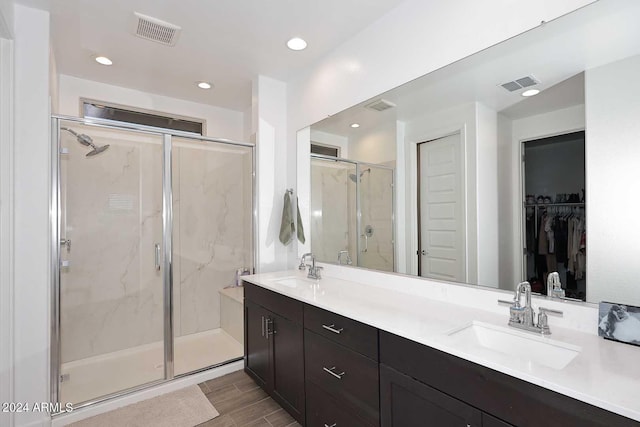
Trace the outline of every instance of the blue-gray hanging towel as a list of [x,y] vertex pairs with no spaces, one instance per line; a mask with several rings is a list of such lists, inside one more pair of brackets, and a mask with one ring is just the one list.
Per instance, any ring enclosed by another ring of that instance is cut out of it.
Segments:
[[293,218],[291,200],[290,196],[289,191],[285,191],[284,199],[284,203],[282,215],[281,226],[279,235],[279,239],[282,244],[286,245],[290,243],[293,237],[295,230],[295,226]]
[[306,239],[305,238],[303,225],[300,213],[299,204],[298,198],[296,196],[296,200],[297,222],[297,237],[300,242],[304,244]]

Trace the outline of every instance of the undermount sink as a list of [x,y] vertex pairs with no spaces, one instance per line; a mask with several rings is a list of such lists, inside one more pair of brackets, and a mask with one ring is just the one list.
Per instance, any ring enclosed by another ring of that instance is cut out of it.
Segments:
[[288,277],[284,277],[275,279],[271,279],[271,281],[277,284],[282,285],[288,287],[295,288],[299,286],[306,286],[310,284],[314,284],[318,283],[314,280],[301,278],[296,276],[290,276]]
[[482,357],[489,357],[498,353],[507,356],[511,359],[527,365],[534,364],[545,366],[553,369],[560,370],[566,367],[580,352],[581,348],[576,346],[529,333],[515,330],[507,327],[502,327],[475,321],[462,327],[453,330],[447,333],[447,344],[451,345],[462,351]]

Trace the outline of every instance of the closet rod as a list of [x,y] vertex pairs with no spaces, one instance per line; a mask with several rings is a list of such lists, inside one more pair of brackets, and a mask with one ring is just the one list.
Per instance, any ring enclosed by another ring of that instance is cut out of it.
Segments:
[[[585,203],[543,203],[541,204],[524,204],[525,208],[535,208],[534,221],[534,235],[537,239],[538,235],[538,230],[539,226],[538,221],[538,208],[542,208],[551,206],[552,207],[585,207]],[[525,216],[526,219],[526,213]]]
[[555,206],[571,206],[580,207],[585,206],[585,203],[581,202],[582,203],[547,203],[525,204],[526,207],[536,207]]

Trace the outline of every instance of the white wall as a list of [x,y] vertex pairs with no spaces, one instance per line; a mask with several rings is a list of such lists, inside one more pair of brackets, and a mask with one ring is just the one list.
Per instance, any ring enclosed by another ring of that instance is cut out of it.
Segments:
[[9,39],[13,37],[14,33],[14,0],[0,0],[0,37]]
[[386,122],[382,122],[374,127],[358,132],[349,139],[349,159],[376,164],[381,164],[394,167],[396,159],[396,139],[397,135],[396,120]]
[[155,111],[174,114],[206,120],[206,136],[224,138],[239,141],[243,141],[246,132],[244,126],[244,113],[204,104],[197,103],[121,87],[61,74],[59,78],[59,114],[77,117],[80,113],[80,98],[87,98]]
[[[14,379],[15,383],[14,402],[49,402],[49,362],[50,292],[50,220],[49,216],[50,188],[49,91],[49,13],[16,4],[15,9],[15,108],[14,183],[15,187],[14,212],[15,241],[14,248],[14,272],[15,276],[14,303],[15,322],[14,337]],[[48,414],[31,412],[16,414],[16,425],[40,425],[48,419]]]
[[477,236],[478,272],[477,283],[484,286],[499,287],[499,254],[498,235],[499,231],[498,208],[498,171],[497,112],[480,103],[476,103],[476,154],[477,230]]
[[563,109],[515,120],[499,115],[499,159],[500,193],[498,212],[500,227],[500,246],[499,250],[500,264],[500,287],[504,289],[512,289],[519,282],[523,280],[523,273],[522,210],[521,145],[523,141],[542,138],[581,130],[585,129],[585,108],[583,104]]
[[59,77],[56,58],[52,46],[50,46],[49,71],[50,102],[51,106],[51,114],[59,114]]
[[[286,97],[286,85],[282,82],[260,75],[253,83],[253,111],[252,118],[254,131],[257,137],[256,144],[257,151],[258,231],[258,243],[259,258],[257,266],[260,273],[281,270],[286,268],[288,258],[297,252],[297,239],[285,246],[278,240],[283,209],[283,200],[286,189],[294,186],[287,179],[286,163],[293,163],[295,158],[295,152],[288,152],[283,142],[285,138],[287,102]],[[309,234],[308,226],[309,222],[305,222],[307,229],[305,234]]]
[[[0,38],[0,402],[13,402],[13,291],[14,287],[13,272],[13,65],[13,41]],[[0,425],[11,425],[13,414],[0,412]]]
[[[288,86],[288,100],[291,107],[288,111],[288,135],[286,143],[289,150],[296,150],[296,132],[301,129],[330,115],[506,39],[592,2],[594,0],[542,0],[536,3],[536,7],[525,10],[514,7],[513,0],[489,0],[481,2],[473,0],[461,0],[453,2],[427,2],[423,0],[407,0],[377,21],[327,55]],[[309,187],[308,173],[297,176],[297,186]],[[448,34],[445,41],[442,34]],[[302,204],[308,205],[307,199]]]
[[640,55],[585,72],[586,119],[587,221],[587,300],[621,302],[640,306],[640,292],[638,262],[638,243],[640,239],[640,229],[638,225],[638,213],[640,209],[640,198],[637,193],[637,187],[640,182],[640,146],[639,142],[640,128],[640,81],[637,77],[640,73]]
[[[514,286],[512,282],[520,277],[520,271],[513,263],[515,246],[513,241],[521,230],[520,225],[513,223],[513,208],[510,203],[514,203],[512,194],[518,187],[519,181],[513,182],[513,168],[512,164],[513,158],[512,148],[513,142],[512,132],[513,124],[511,119],[499,113],[497,117],[497,127],[498,191],[498,221],[500,225],[498,232],[498,256],[501,261],[499,265],[499,289],[513,290]],[[519,261],[520,269],[523,261]],[[514,226],[518,227],[515,231]]]
[[327,132],[311,129],[311,142],[316,143],[332,146],[340,148],[340,157],[345,158],[349,158],[349,138],[344,136],[332,134]]

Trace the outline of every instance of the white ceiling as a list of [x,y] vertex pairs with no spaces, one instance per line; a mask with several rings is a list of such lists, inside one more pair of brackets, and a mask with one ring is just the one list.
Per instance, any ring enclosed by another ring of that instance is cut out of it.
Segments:
[[[394,120],[409,121],[426,114],[473,102],[479,102],[514,119],[584,103],[584,80],[582,71],[627,57],[640,54],[640,1],[618,0],[605,2],[598,2],[511,39],[359,104],[313,125],[312,129],[349,137],[363,134],[385,122]],[[531,74],[542,82],[535,87],[543,92],[532,98],[523,98],[520,91],[510,93],[499,85]],[[380,96],[397,104],[397,108],[380,113],[362,107]],[[349,123],[358,122],[361,126],[357,129],[350,128]]]
[[[279,80],[288,81],[346,40],[397,6],[401,0],[118,0],[23,0],[22,2],[50,10],[52,42],[59,73],[241,111],[251,106],[251,80],[258,75],[265,75]],[[175,47],[168,47],[136,37],[131,33],[131,22],[134,11],[181,26],[182,32]],[[294,36],[303,37],[308,43],[307,50],[295,52],[286,48],[286,41]],[[109,56],[115,63],[110,67],[99,66],[92,58],[98,54]],[[196,81],[211,81],[215,89],[205,91],[194,86]]]

